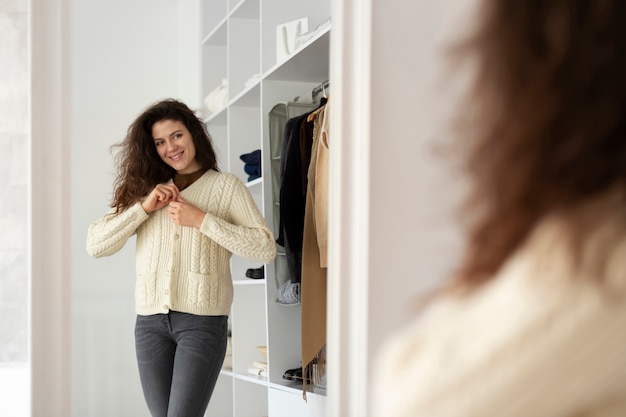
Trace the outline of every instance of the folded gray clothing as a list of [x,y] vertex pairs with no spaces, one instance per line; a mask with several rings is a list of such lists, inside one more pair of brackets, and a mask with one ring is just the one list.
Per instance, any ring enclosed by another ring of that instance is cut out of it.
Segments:
[[300,283],[293,283],[290,281],[286,281],[285,283],[281,284],[277,290],[277,302],[284,304],[295,304],[300,303]]

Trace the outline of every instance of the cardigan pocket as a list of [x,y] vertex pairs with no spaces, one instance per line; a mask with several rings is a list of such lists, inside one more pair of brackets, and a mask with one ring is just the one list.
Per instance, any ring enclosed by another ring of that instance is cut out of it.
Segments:
[[147,273],[141,273],[137,274],[136,282],[135,287],[135,298],[137,306],[146,306],[153,305],[157,300],[157,293],[156,288],[157,276],[155,272]]
[[187,302],[196,305],[200,308],[208,308],[212,309],[217,308],[224,302],[223,286],[220,284],[218,275],[214,274],[205,274],[188,271],[188,282],[186,298]]

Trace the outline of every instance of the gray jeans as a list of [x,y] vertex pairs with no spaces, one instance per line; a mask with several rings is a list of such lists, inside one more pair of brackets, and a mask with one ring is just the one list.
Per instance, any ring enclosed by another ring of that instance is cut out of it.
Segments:
[[138,315],[135,328],[135,343],[139,372],[144,396],[152,417],[202,417],[207,407],[220,371],[225,355],[227,343],[227,316],[202,316],[171,311],[167,314],[160,314],[145,316]]

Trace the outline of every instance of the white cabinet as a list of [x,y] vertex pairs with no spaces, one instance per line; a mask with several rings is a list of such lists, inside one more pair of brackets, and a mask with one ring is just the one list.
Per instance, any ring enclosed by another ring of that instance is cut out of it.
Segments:
[[[312,90],[329,79],[330,0],[202,0],[200,13],[202,20],[202,97],[206,97],[220,86],[227,86],[228,96],[212,94],[211,111],[204,107],[205,119],[214,142],[221,170],[235,173],[245,182],[272,229],[276,234],[270,166],[268,114],[277,103],[293,101],[296,96],[301,101],[312,101]],[[265,279],[252,279],[245,276],[246,270],[262,266],[233,255],[231,266],[235,288],[235,294],[230,320],[232,332],[232,370],[223,369],[206,415],[214,416],[255,417],[265,416],[276,417],[284,415],[322,417],[325,409],[325,393],[320,389],[307,394],[308,402],[302,399],[302,386],[281,378],[285,371],[300,366],[301,346],[300,305],[280,305],[275,301],[277,285],[274,264],[265,265]],[[240,156],[258,149],[262,150],[262,177],[249,182]],[[288,39],[283,39],[284,31],[277,30],[277,26],[304,18],[308,19],[307,31],[301,26],[301,42],[294,48],[292,32],[287,32]],[[256,346],[267,346],[269,372],[267,376],[252,375],[249,371],[255,361],[265,361]],[[291,48],[285,48],[285,40],[292,42]]]

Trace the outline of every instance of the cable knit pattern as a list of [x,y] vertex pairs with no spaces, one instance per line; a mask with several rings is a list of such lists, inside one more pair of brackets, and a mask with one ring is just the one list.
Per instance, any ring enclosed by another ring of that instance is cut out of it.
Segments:
[[271,262],[276,254],[273,236],[247,188],[235,175],[209,170],[199,179],[181,192],[183,199],[205,211],[206,215],[200,229],[175,225],[168,216],[165,208],[147,215],[139,202],[119,215],[108,214],[90,225],[87,238],[87,252],[94,257],[109,256],[119,251],[133,234],[137,234],[136,257],[136,278],[135,296],[137,313],[143,315],[165,313],[171,310],[201,315],[229,315],[233,294],[230,260],[232,254],[263,263]]

